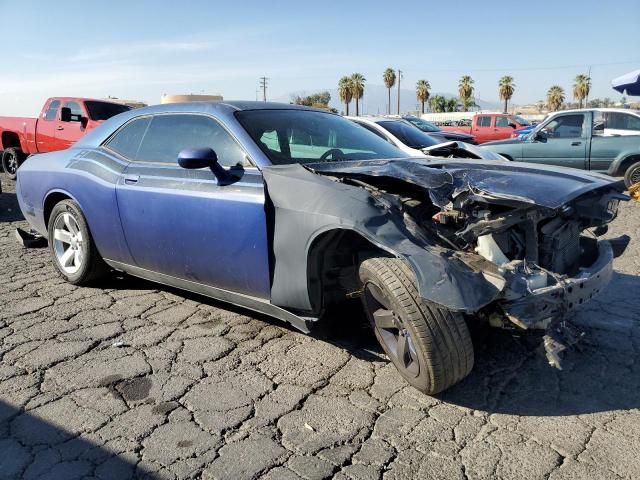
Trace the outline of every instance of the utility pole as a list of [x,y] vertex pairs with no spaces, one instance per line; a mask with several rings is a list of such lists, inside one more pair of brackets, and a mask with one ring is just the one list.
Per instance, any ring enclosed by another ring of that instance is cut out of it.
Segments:
[[[590,82],[591,67],[590,65],[588,71],[587,79],[588,85]],[[588,91],[585,97],[585,103],[584,107],[587,108],[588,108]]]
[[268,77],[262,76],[264,77],[260,77],[260,87],[262,88],[263,94],[263,101],[265,102],[267,101],[266,96],[266,92]]
[[397,88],[397,113],[399,116],[400,112],[400,91],[401,77],[402,73],[400,69],[398,69],[397,74],[398,83]]

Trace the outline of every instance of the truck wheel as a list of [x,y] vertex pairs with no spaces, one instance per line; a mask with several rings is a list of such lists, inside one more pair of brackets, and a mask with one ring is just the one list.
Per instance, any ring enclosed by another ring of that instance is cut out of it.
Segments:
[[415,388],[427,394],[433,394],[443,391],[466,377],[473,367],[474,356],[472,341],[466,324],[462,315],[419,298],[414,273],[408,265],[401,260],[393,258],[371,258],[360,264],[359,275],[364,288],[362,298],[366,314],[382,347],[405,380]]
[[63,200],[55,205],[49,218],[48,231],[49,248],[53,258],[53,263],[63,278],[74,285],[87,285],[105,274],[108,270],[97,249],[90,234],[86,221],[80,209],[76,203],[70,200]]
[[633,164],[626,170],[624,178],[625,185],[627,189],[636,183],[640,183],[640,162],[638,162]]
[[9,148],[4,151],[2,158],[2,166],[6,175],[7,175],[9,179],[15,180],[17,175],[18,168],[24,159],[24,155],[20,149],[14,148]]

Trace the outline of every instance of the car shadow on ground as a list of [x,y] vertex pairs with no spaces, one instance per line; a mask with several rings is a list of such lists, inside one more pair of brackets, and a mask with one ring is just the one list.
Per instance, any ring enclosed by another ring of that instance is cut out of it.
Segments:
[[12,192],[3,192],[0,195],[0,223],[9,223],[24,220],[24,218],[20,210],[16,194]]
[[616,272],[611,283],[593,302],[576,311],[569,319],[585,333],[581,341],[563,354],[563,370],[557,370],[548,365],[540,348],[540,343],[527,336],[516,337],[500,330],[491,330],[485,342],[476,350],[474,370],[468,378],[439,396],[443,401],[489,412],[520,415],[555,416],[574,415],[636,408],[640,407],[640,317],[636,316],[640,309],[640,297],[628,294],[640,291],[640,277]]
[[[25,477],[38,478],[44,477],[54,479],[87,478],[93,475],[100,478],[116,478],[120,479],[137,478],[153,479],[155,475],[147,471],[142,467],[119,456],[114,452],[80,437],[74,432],[39,418],[31,413],[20,410],[0,400],[0,432],[2,432],[2,450],[0,456],[0,478],[16,479]],[[47,451],[42,445],[49,445],[54,451]],[[60,459],[65,457],[66,461]]]
[[[611,284],[590,310],[584,309],[575,313],[574,319],[586,333],[582,341],[563,354],[563,370],[557,370],[548,365],[541,347],[540,335],[516,335],[497,329],[480,329],[474,334],[475,365],[470,375],[461,382],[437,397],[445,402],[492,413],[541,416],[559,416],[585,414],[640,407],[640,360],[640,339],[632,338],[631,329],[638,335],[640,326],[636,320],[615,319],[615,313],[599,311],[599,305],[615,302],[615,291],[640,291],[640,277],[616,273]],[[309,334],[320,341],[325,341],[345,350],[355,357],[367,361],[388,361],[367,322],[357,300],[338,311],[328,313],[325,319]],[[198,295],[124,275],[106,281],[102,288],[158,289],[297,332],[295,328],[274,318]],[[604,315],[609,320],[599,321]],[[613,329],[606,328],[610,322]]]
[[[539,416],[566,416],[638,408],[640,404],[640,320],[633,317],[633,312],[640,310],[640,298],[626,298],[633,303],[630,307],[618,306],[619,310],[611,309],[611,305],[620,305],[626,292],[640,292],[640,277],[616,272],[610,285],[594,303],[575,312],[571,319],[585,334],[580,343],[563,353],[563,370],[557,370],[548,364],[543,351],[541,334],[516,335],[503,330],[485,328],[474,331],[475,365],[469,377],[436,397],[445,402],[492,413]],[[317,337],[347,350],[355,356],[365,359],[386,359],[365,320],[350,322],[332,320]]]

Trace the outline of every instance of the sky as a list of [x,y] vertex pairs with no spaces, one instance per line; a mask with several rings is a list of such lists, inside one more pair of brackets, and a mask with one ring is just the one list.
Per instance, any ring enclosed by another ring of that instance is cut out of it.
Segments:
[[159,103],[161,94],[220,93],[227,99],[256,99],[259,77],[268,76],[268,99],[288,100],[291,94],[335,88],[341,75],[362,72],[370,85],[382,85],[382,73],[386,67],[403,70],[402,87],[413,88],[418,79],[428,79],[434,92],[456,93],[459,77],[466,74],[475,78],[476,96],[483,100],[498,101],[497,82],[502,75],[514,76],[516,87],[513,103],[524,104],[543,99],[550,85],[560,84],[570,97],[572,78],[591,69],[592,87],[591,97],[621,99],[610,87],[610,79],[640,67],[638,28],[640,24],[640,0],[619,0],[614,3],[587,0],[485,1],[332,1],[219,1],[111,0],[107,2],[75,1],[0,0],[0,19],[13,19],[2,41],[3,62],[0,71],[0,115],[37,115],[47,96],[117,97]]

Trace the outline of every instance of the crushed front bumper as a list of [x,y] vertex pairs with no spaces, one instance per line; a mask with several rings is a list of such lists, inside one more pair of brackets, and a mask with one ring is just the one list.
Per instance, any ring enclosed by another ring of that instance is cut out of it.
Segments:
[[600,292],[610,281],[613,271],[613,259],[621,254],[626,247],[627,239],[623,247],[620,247],[620,239],[610,241],[606,240],[598,241],[598,255],[596,261],[589,267],[581,268],[578,274],[574,277],[565,278],[559,277],[554,285],[538,288],[517,299],[500,301],[499,305],[506,316],[512,323],[524,329],[546,329],[552,321],[564,316],[567,312],[588,301]]
[[562,369],[561,354],[564,350],[577,343],[584,334],[567,320],[566,313],[580,305],[589,301],[606,287],[613,275],[613,259],[621,255],[629,244],[629,236],[624,236],[617,239],[598,241],[598,257],[591,266],[581,269],[576,277],[558,278],[556,284],[531,291],[526,295],[514,300],[501,302],[500,305],[505,315],[512,323],[526,330],[545,329],[542,345],[545,357],[550,365],[558,369]]

